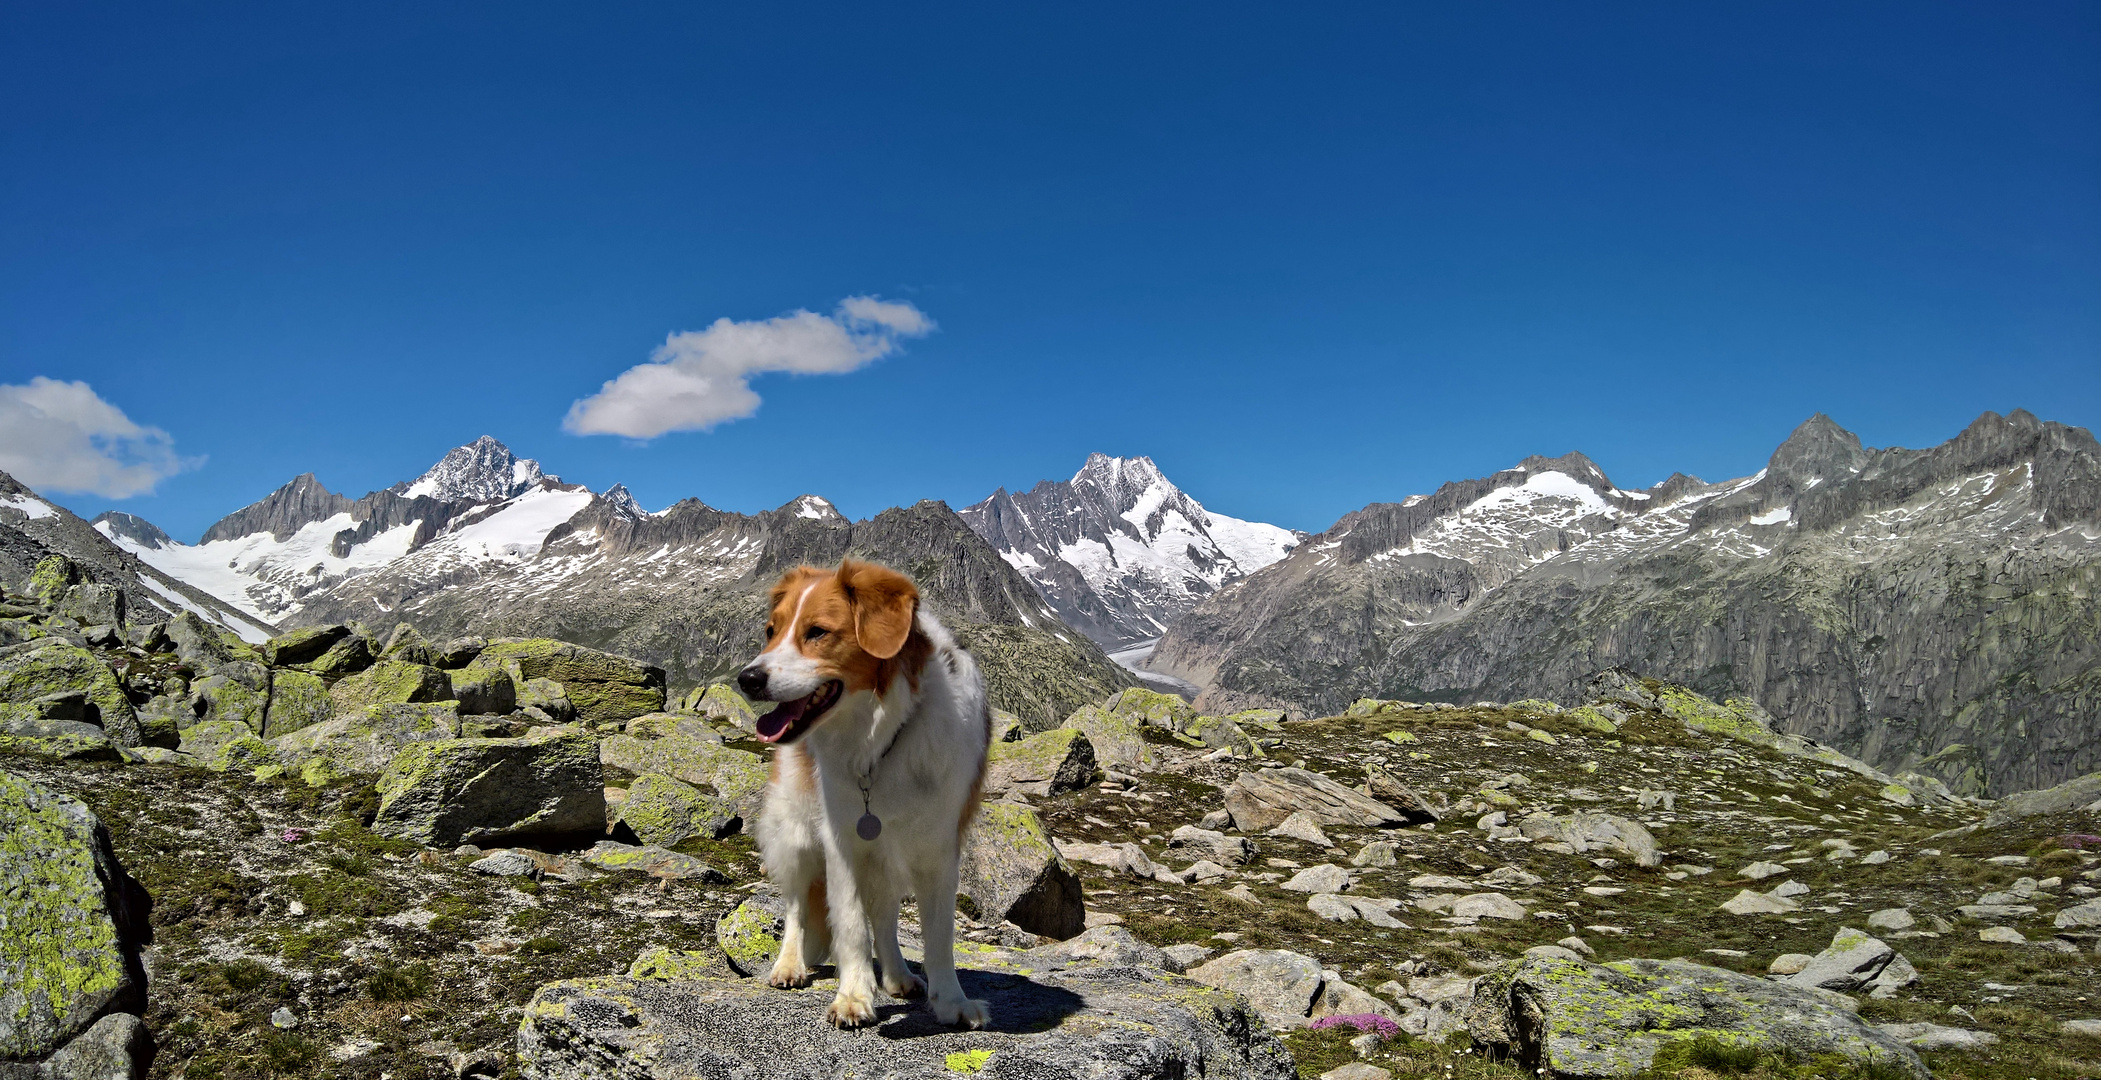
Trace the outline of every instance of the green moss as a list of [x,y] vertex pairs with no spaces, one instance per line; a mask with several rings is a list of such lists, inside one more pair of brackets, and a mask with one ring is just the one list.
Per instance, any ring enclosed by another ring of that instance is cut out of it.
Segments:
[[339,680],[329,691],[336,712],[345,714],[374,704],[437,702],[452,698],[450,676],[435,667],[389,659],[379,661],[363,671]]
[[366,978],[365,987],[367,996],[376,1001],[401,1002],[417,1000],[429,992],[432,980],[432,971],[427,964],[417,963],[403,967],[383,966]]
[[270,700],[266,710],[262,736],[273,739],[331,719],[333,715],[333,701],[323,680],[309,673],[289,670],[273,672]]
[[947,1069],[954,1072],[965,1074],[975,1074],[981,1072],[992,1057],[994,1052],[986,1049],[976,1049],[965,1051],[953,1052],[946,1055],[944,1062]]
[[780,941],[773,931],[773,915],[755,904],[748,902],[740,905],[725,916],[717,933],[718,941],[730,960],[739,970],[757,972],[778,954]]
[[29,591],[46,607],[55,607],[63,597],[66,589],[77,582],[80,576],[78,569],[71,560],[59,555],[50,555],[40,560],[32,573],[29,584]]
[[77,1028],[84,1018],[69,1015],[77,1003],[97,1007],[124,982],[123,957],[115,926],[106,913],[106,901],[94,844],[93,819],[79,802],[36,788],[15,775],[0,771],[0,894],[7,897],[5,933],[0,933],[0,982],[17,1005],[6,1039],[0,1039],[0,1059],[41,1057],[55,1046],[30,1040]]
[[105,737],[72,735],[46,736],[28,736],[0,735],[0,756],[14,755],[58,761],[120,761],[122,756],[115,744]]

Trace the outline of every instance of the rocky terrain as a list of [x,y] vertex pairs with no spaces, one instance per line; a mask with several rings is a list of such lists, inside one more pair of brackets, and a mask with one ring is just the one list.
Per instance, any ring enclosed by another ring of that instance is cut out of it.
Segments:
[[1582,455],[1528,459],[1514,469],[1354,512],[1274,565],[1215,592],[1171,624],[1148,666],[1205,688],[1197,704],[1213,711],[1270,705],[1311,714],[1339,711],[1361,694],[1453,702],[1537,698],[1575,705],[1592,672],[1620,666],[1720,697],[1745,695],[1772,712],[1785,727],[1892,770],[1923,770],[1965,794],[1996,795],[2049,785],[2101,769],[2101,606],[2101,452],[2090,433],[2016,413],[1984,415],[1954,439],[1930,449],[1870,449],[1822,415],[1796,429],[1757,475],[1713,484],[1679,475],[1645,491],[1622,491]]
[[753,979],[777,945],[778,901],[763,883],[747,829],[767,767],[750,706],[719,684],[670,695],[663,667],[557,640],[477,638],[431,641],[411,628],[311,627],[252,644],[190,613],[90,638],[65,610],[87,587],[49,559],[1,596],[14,642],[0,656],[0,1077],[567,1077],[816,1076],[1427,1077],[2083,1077],[2101,1072],[2101,775],[1989,804],[1917,774],[1892,775],[1783,730],[1762,708],[1609,669],[1584,681],[1581,706],[1357,700],[1331,714],[1202,714],[1179,699],[1132,687],[1101,698],[1043,732],[1002,713],[984,807],[967,843],[962,896],[966,988],[991,1001],[995,1022],[982,1032],[939,1029],[914,1002],[886,1003],[872,1032],[834,1033],[820,1020],[831,984],[778,992]]
[[649,514],[618,484],[602,494],[565,484],[488,436],[449,453],[421,478],[350,501],[305,475],[212,526],[197,546],[179,544],[137,518],[103,515],[96,523],[102,533],[143,560],[283,626],[313,626],[355,620],[409,622],[431,638],[476,634],[555,637],[638,656],[665,668],[674,684],[690,687],[736,670],[758,646],[764,595],[781,570],[801,562],[835,563],[849,553],[906,569],[919,581],[925,601],[979,657],[996,703],[1046,728],[1077,707],[1135,681],[1083,636],[1066,628],[1026,581],[943,503],[924,502],[851,523],[821,498],[805,495],[774,511],[751,515],[719,511],[693,498]]
[[1096,452],[1069,481],[1042,481],[1024,493],[998,492],[958,513],[1036,588],[1062,620],[1112,652],[1156,641],[1176,617],[1207,595],[1284,557],[1304,536],[1281,527],[1236,519],[1209,511],[1166,478],[1150,458],[1114,458]]

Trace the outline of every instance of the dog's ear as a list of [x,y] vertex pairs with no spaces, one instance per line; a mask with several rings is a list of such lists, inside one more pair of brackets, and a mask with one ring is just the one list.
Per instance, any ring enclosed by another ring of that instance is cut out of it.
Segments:
[[856,633],[861,648],[879,659],[891,659],[903,649],[914,626],[918,594],[911,580],[898,572],[877,564],[858,562],[849,559],[842,562],[837,574],[838,581],[847,594],[853,607]]

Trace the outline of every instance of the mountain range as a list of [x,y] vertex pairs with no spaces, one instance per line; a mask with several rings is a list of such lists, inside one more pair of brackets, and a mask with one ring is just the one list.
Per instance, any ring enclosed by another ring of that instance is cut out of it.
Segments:
[[1092,455],[1072,478],[994,495],[959,512],[931,500],[853,523],[815,494],[756,515],[720,511],[692,498],[650,514],[619,484],[599,493],[565,482],[487,437],[453,450],[421,477],[350,500],[304,474],[182,545],[134,515],[104,513],[91,529],[16,484],[0,500],[0,572],[22,577],[36,550],[86,547],[146,603],[170,610],[169,591],[250,635],[320,622],[411,623],[426,634],[550,634],[663,663],[678,684],[721,678],[756,645],[764,590],[782,567],[854,554],[889,562],[919,577],[929,603],[983,659],[998,703],[1040,727],[1132,680],[1108,655],[1181,686],[1208,712],[1267,706],[1310,715],[1338,712],[1357,698],[1575,700],[1592,673],[1614,667],[1760,703],[1788,728],[1895,771],[1915,768],[1979,795],[2043,786],[2101,767],[2101,618],[2094,599],[2101,570],[2101,455],[2090,432],[2016,413],[1984,415],[1953,440],[1931,449],[1871,449],[1821,414],[1796,429],[1755,475],[1713,483],[1680,474],[1641,491],[1618,488],[1583,454],[1528,458],[1510,470],[1352,512],[1316,537],[1214,513],[1175,486],[1150,459]]

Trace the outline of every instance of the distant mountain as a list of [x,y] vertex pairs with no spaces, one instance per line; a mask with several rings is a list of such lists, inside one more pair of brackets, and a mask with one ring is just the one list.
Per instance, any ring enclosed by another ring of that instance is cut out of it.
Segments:
[[1198,706],[1215,710],[1269,704],[1312,713],[1337,712],[1359,696],[1461,701],[1542,698],[1573,702],[1592,673],[1615,665],[1720,696],[1748,695],[1800,733],[1893,771],[1917,768],[1977,794],[2043,787],[2101,767],[2101,605],[2101,451],[2090,432],[2016,413],[1984,415],[1953,440],[1928,450],[1871,449],[1821,414],[1798,427],[1757,475],[1711,484],[1681,474],[1645,491],[1619,490],[1583,455],[1529,459],[1502,473],[1353,512],[1270,567],[1212,594],[1172,624],[1147,666],[1204,687]]
[[979,656],[999,705],[1047,725],[1131,682],[1093,643],[1065,628],[1026,582],[942,503],[923,503],[850,523],[825,499],[807,494],[776,510],[750,516],[717,510],[693,498],[650,514],[619,484],[600,494],[561,481],[487,436],[450,452],[420,478],[352,499],[329,492],[309,473],[213,525],[197,546],[183,545],[130,515],[105,515],[97,528],[140,559],[263,618],[294,626],[356,620],[381,628],[406,620],[430,637],[470,633],[553,636],[634,655],[665,665],[675,683],[694,683],[730,674],[756,650],[764,617],[762,596],[782,570],[801,562],[833,563],[848,553],[884,561],[916,576],[929,604]]
[[1000,489],[987,499],[960,511],[961,518],[1029,580],[1064,622],[1110,650],[1125,649],[1159,638],[1173,620],[1207,595],[1285,557],[1303,536],[1278,526],[1246,521],[1211,512],[1168,480],[1149,457],[1117,458],[1095,452],[1069,481],[1042,481],[1023,494]]
[[275,632],[274,626],[141,561],[130,551],[108,540],[108,532],[122,532],[137,546],[168,542],[164,534],[148,522],[128,514],[104,514],[92,525],[44,498],[6,473],[0,471],[0,582],[15,592],[25,592],[37,563],[50,555],[64,555],[73,561],[89,582],[115,586],[124,592],[127,610],[134,621],[157,622],[188,609],[231,629],[248,641],[262,641]]

